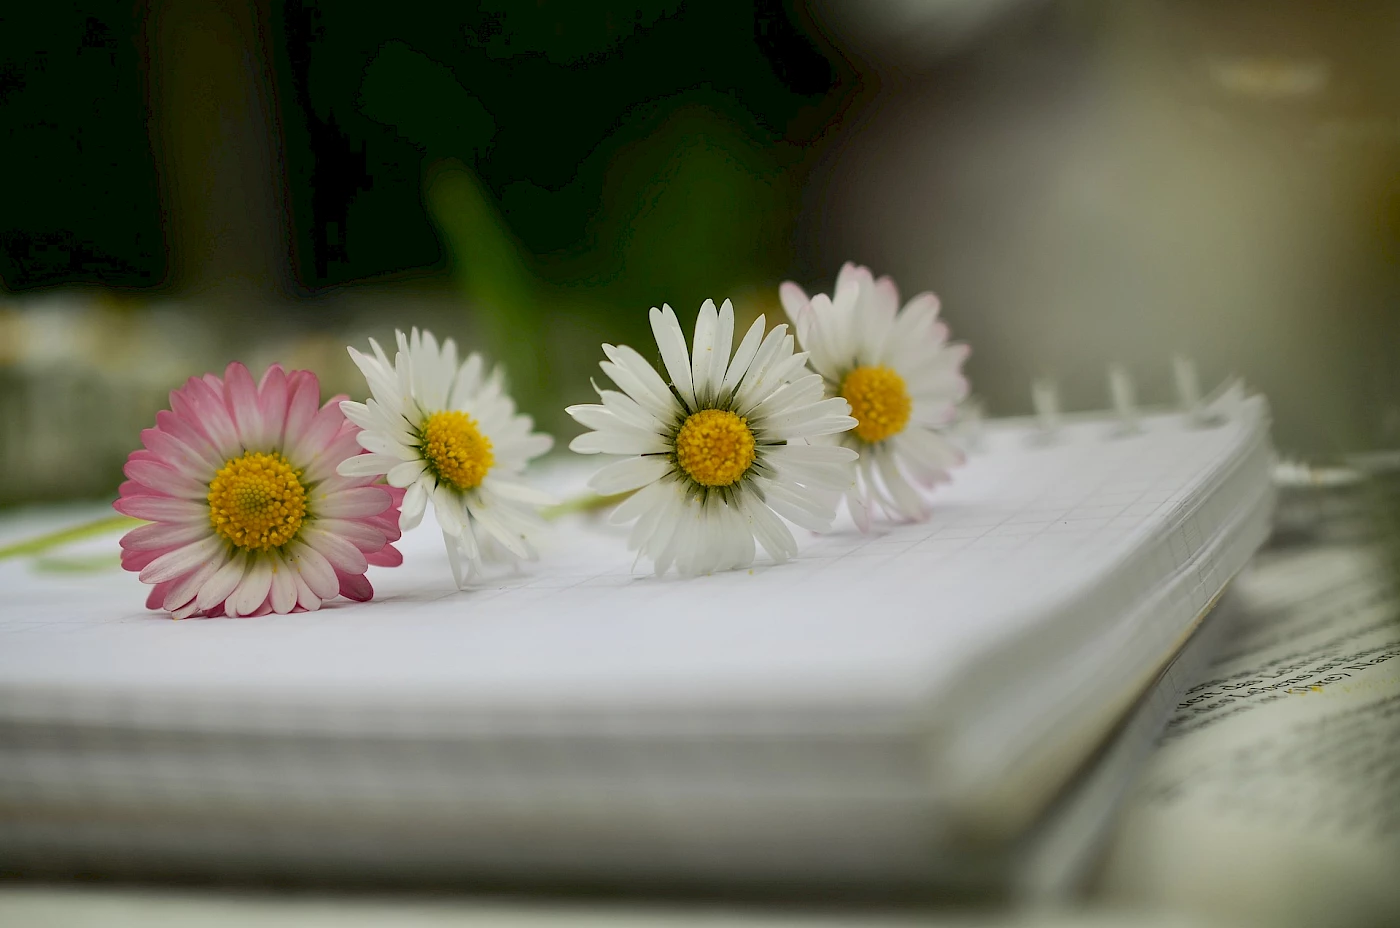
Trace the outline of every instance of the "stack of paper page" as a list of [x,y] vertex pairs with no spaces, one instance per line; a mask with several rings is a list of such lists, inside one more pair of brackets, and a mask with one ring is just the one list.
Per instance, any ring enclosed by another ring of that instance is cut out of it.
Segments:
[[[432,529],[410,534],[404,544],[410,566],[372,574],[376,600],[299,615],[175,622],[140,609],[144,592],[130,575],[46,575],[21,562],[0,563],[0,862],[18,872],[136,869],[634,885],[641,882],[921,886],[959,872],[964,856],[1012,841],[1031,826],[1180,647],[1267,533],[1272,498],[1267,408],[1235,393],[1217,403],[1213,425],[1193,425],[1182,415],[1145,416],[1134,431],[1097,417],[1068,422],[1048,436],[1030,422],[989,423],[928,522],[805,537],[796,562],[685,580],[634,571],[624,534],[594,516],[560,521],[538,565],[478,590],[456,593]],[[586,470],[562,476],[581,486]]]

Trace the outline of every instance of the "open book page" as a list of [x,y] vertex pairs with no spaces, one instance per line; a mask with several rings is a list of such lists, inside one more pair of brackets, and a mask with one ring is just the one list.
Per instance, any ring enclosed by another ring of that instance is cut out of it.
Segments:
[[1235,585],[1243,607],[1237,634],[1177,709],[1114,837],[1102,883],[1106,894],[1141,901],[1182,902],[1271,924],[1389,924],[1400,907],[1400,677],[1400,605],[1393,579],[1375,552],[1356,547],[1325,547],[1265,554]]

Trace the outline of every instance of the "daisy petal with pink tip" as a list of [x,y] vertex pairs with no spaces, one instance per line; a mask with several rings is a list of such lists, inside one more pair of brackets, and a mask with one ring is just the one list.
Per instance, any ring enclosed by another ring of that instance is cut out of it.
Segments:
[[131,453],[124,471],[128,477],[113,508],[150,523],[128,532],[121,541],[123,565],[153,587],[146,604],[178,618],[193,616],[250,616],[311,610],[337,595],[359,601],[369,599],[373,590],[364,574],[369,565],[393,566],[402,561],[395,547],[403,491],[376,483],[375,476],[341,477],[335,470],[345,459],[362,453],[354,437],[361,430],[339,412],[339,396],[319,406],[319,381],[310,371],[285,372],[275,364],[256,383],[245,366],[236,362],[220,377],[192,378],[171,394],[171,409],[158,414],[156,428],[142,431],[143,448]]

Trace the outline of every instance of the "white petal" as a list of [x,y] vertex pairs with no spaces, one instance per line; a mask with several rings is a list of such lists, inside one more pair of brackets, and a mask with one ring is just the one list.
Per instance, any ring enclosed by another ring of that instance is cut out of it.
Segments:
[[240,552],[229,559],[201,588],[197,594],[196,603],[199,610],[207,610],[224,601],[237,587],[246,572],[250,559],[246,552]]
[[297,600],[297,587],[294,570],[281,559],[280,555],[273,555],[273,571],[270,591],[272,608],[275,613],[282,614],[288,613],[295,607]]
[[465,589],[466,577],[463,570],[462,557],[457,537],[443,531],[443,540],[455,586],[459,590]]
[[523,542],[521,535],[513,529],[508,520],[502,518],[500,507],[490,504],[482,496],[468,501],[468,507],[472,518],[496,540],[517,557],[526,558],[530,556],[530,550]]
[[582,433],[570,442],[570,449],[578,453],[586,454],[597,453],[627,455],[664,453],[670,450],[667,440],[658,435],[631,429],[620,429]]
[[356,436],[357,443],[363,448],[370,452],[393,457],[403,460],[413,460],[419,457],[418,449],[411,449],[388,437],[379,433],[368,431],[360,431]]
[[717,320],[717,311],[713,300],[707,299],[702,305],[697,317],[692,344],[691,370],[697,403],[708,405],[712,404],[710,376],[712,365],[712,358],[716,350]]
[[822,427],[831,426],[828,430],[804,433],[803,437],[812,434],[830,434],[841,431],[841,420],[852,420],[848,428],[854,428],[854,421],[850,415],[850,404],[842,397],[833,397],[788,409],[779,415],[759,417],[755,415],[755,425],[779,436],[796,437],[799,429],[816,424]]
[[692,412],[697,406],[690,365],[683,332],[673,310],[664,303],[662,309],[652,308],[649,315],[651,326],[664,363],[671,380],[671,384]]
[[220,559],[211,559],[204,562],[189,573],[172,584],[167,590],[162,606],[173,613],[188,604],[194,604],[199,591],[208,580],[212,579],[222,565]]
[[455,537],[461,534],[463,523],[466,518],[465,506],[461,498],[444,485],[438,485],[431,494],[433,499],[435,516],[440,526],[444,532]]
[[[353,361],[365,377],[371,392],[380,404],[389,409],[400,409],[403,402],[403,393],[399,388],[392,367],[376,358],[367,357],[352,347],[347,349]],[[377,351],[379,346],[373,345]]]
[[672,470],[673,465],[665,455],[649,455],[626,458],[603,467],[589,479],[588,485],[591,490],[601,495],[612,495],[637,489],[662,478]]
[[150,562],[138,575],[143,583],[156,584],[174,579],[194,570],[220,552],[225,544],[222,538],[212,534],[207,537],[164,554]]
[[734,323],[734,309],[731,301],[726,299],[720,308],[717,319],[717,326],[712,339],[712,350],[710,354],[710,367],[707,378],[707,388],[713,401],[717,395],[724,379],[733,345]]
[[[736,391],[736,405],[743,410],[750,409],[770,393],[772,389],[765,389],[767,374],[774,364],[791,358],[794,340],[787,332],[787,325],[780,324],[770,331],[760,346],[753,361],[749,366]],[[764,391],[760,396],[757,391]]]
[[319,600],[326,600],[338,595],[339,582],[332,564],[327,558],[314,548],[300,541],[294,541],[288,548],[288,556],[286,560],[290,568],[296,571],[301,579]]
[[394,467],[403,462],[396,457],[380,454],[366,453],[349,457],[339,463],[336,468],[336,472],[342,476],[352,477],[361,476],[376,476],[386,474]]
[[764,336],[765,317],[761,315],[750,327],[728,364],[718,395],[721,400],[725,400],[735,391],[762,344]]
[[743,503],[742,512],[758,542],[773,560],[780,563],[796,555],[798,551],[798,547],[790,529],[781,521],[763,501],[759,500],[752,490],[746,490],[743,495]]
[[879,471],[882,483],[894,502],[900,514],[911,519],[919,519],[926,518],[928,514],[927,508],[919,494],[907,481],[899,470],[892,454],[882,449],[875,453],[875,463]]
[[250,567],[234,591],[225,602],[225,609],[228,614],[235,617],[249,614],[257,610],[267,597],[272,581],[272,564],[270,558],[253,555]]
[[763,480],[760,485],[769,507],[785,518],[804,528],[818,532],[828,531],[835,516],[834,507],[825,506],[815,494],[798,487],[785,485],[774,481]]
[[654,416],[664,422],[681,413],[682,408],[680,403],[657,371],[629,346],[611,346],[606,344],[602,347],[611,360],[600,363],[600,367],[623,391]]
[[649,431],[646,427],[621,420],[615,413],[602,404],[581,404],[566,407],[565,412],[581,424],[592,430],[604,430],[628,427],[635,428],[639,431]]
[[406,461],[397,464],[388,471],[386,478],[388,484],[396,488],[406,488],[418,481],[427,472],[427,466],[425,461],[418,459]]
[[425,480],[419,480],[408,488],[401,504],[399,525],[401,532],[406,532],[418,526],[424,515],[429,495],[429,488]]
[[666,485],[658,481],[643,487],[616,506],[608,517],[608,522],[615,525],[622,525],[637,519],[646,512],[659,506],[664,493],[668,492]]
[[292,576],[296,586],[297,594],[297,604],[307,611],[315,611],[319,609],[323,600],[313,592],[300,572],[294,572]]
[[482,387],[482,372],[485,366],[482,357],[477,353],[472,353],[461,365],[456,373],[456,378],[448,399],[449,409],[467,409],[471,407]]
[[780,284],[779,291],[780,301],[789,319],[795,322],[797,314],[809,300],[808,296],[800,286],[790,281],[786,281]]

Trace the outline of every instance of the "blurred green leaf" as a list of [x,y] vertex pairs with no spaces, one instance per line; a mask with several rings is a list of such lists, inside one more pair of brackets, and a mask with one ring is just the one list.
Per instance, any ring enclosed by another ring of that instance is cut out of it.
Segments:
[[492,362],[505,363],[515,399],[522,409],[538,416],[557,394],[549,378],[540,331],[542,319],[534,273],[528,268],[524,254],[474,174],[458,161],[442,161],[431,168],[425,183],[425,196],[432,218],[439,227],[449,253],[449,265],[469,305]]

